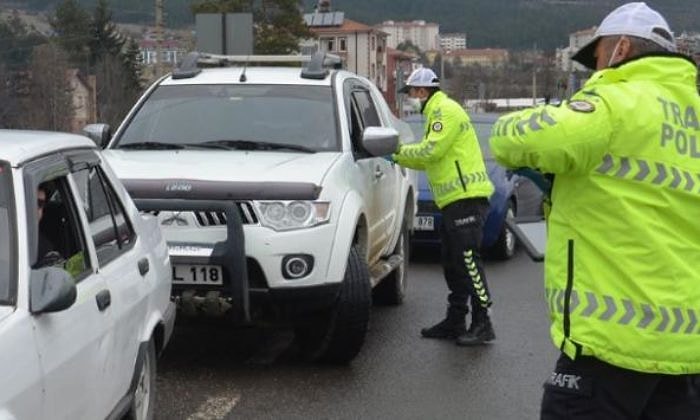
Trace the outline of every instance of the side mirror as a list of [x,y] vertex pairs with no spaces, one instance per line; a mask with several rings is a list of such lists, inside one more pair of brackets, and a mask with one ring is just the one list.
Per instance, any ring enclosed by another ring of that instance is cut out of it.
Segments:
[[107,145],[111,137],[111,127],[107,124],[88,124],[83,129],[83,133],[88,137],[94,141],[99,148],[104,149]]
[[74,280],[68,272],[60,268],[54,267],[47,267],[39,269],[32,270],[30,281],[30,313],[37,314],[63,311],[71,307],[76,300],[77,294],[77,288]]
[[362,142],[363,149],[373,156],[378,157],[389,155],[394,153],[397,149],[399,145],[399,134],[394,128],[376,127],[368,127],[363,131]]

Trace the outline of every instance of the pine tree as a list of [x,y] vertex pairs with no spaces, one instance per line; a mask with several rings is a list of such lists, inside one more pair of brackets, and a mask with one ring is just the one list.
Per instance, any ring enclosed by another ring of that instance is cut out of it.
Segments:
[[91,37],[91,19],[89,14],[78,4],[77,0],[64,0],[55,8],[55,14],[48,21],[57,35],[57,39],[59,44],[69,55],[70,60],[73,65],[85,70],[89,67],[89,48]]
[[0,62],[3,63],[8,71],[13,71],[26,68],[31,61],[32,49],[36,46],[46,42],[46,38],[41,35],[32,29],[26,26],[18,15],[11,15],[4,19],[0,19]]
[[111,55],[116,56],[120,54],[125,46],[126,40],[124,36],[120,33],[112,19],[112,14],[107,0],[99,0],[93,15],[90,26],[90,34],[91,38],[89,43],[90,53],[90,66],[94,67],[97,62],[107,55]]

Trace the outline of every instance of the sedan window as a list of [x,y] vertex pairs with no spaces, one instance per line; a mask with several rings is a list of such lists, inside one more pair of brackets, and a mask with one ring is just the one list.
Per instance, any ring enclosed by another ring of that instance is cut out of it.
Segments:
[[135,233],[128,221],[122,206],[111,186],[106,180],[106,175],[96,167],[79,171],[73,174],[82,202],[83,208],[88,220],[92,237],[97,253],[99,265],[105,265],[127,250],[134,241]]
[[12,198],[13,194],[10,169],[9,165],[0,161],[0,239],[0,277],[0,305],[12,304],[14,300],[16,281],[14,277],[16,261],[16,254],[15,250],[16,244],[15,237],[12,227],[16,225],[12,208]]
[[331,86],[265,85],[178,85],[174,86],[162,86],[153,92],[130,121],[126,129],[117,141],[116,148],[147,148],[149,144],[162,149],[169,145],[184,148],[195,148],[199,145],[210,145],[215,142],[240,141],[251,143],[278,144],[303,147],[312,151],[340,151]]

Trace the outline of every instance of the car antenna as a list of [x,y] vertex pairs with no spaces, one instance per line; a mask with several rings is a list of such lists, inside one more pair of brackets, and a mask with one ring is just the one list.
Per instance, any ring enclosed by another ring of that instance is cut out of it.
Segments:
[[239,80],[241,83],[248,81],[247,80],[246,72],[249,59],[249,56],[246,56],[246,60],[241,74]]

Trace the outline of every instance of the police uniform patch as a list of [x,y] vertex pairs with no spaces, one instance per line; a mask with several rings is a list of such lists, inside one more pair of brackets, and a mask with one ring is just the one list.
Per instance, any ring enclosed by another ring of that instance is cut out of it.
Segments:
[[591,102],[583,100],[576,100],[568,102],[568,107],[572,110],[577,112],[590,113],[595,111],[595,106]]
[[441,132],[443,128],[443,126],[441,122],[436,122],[432,124],[432,131],[437,132]]

